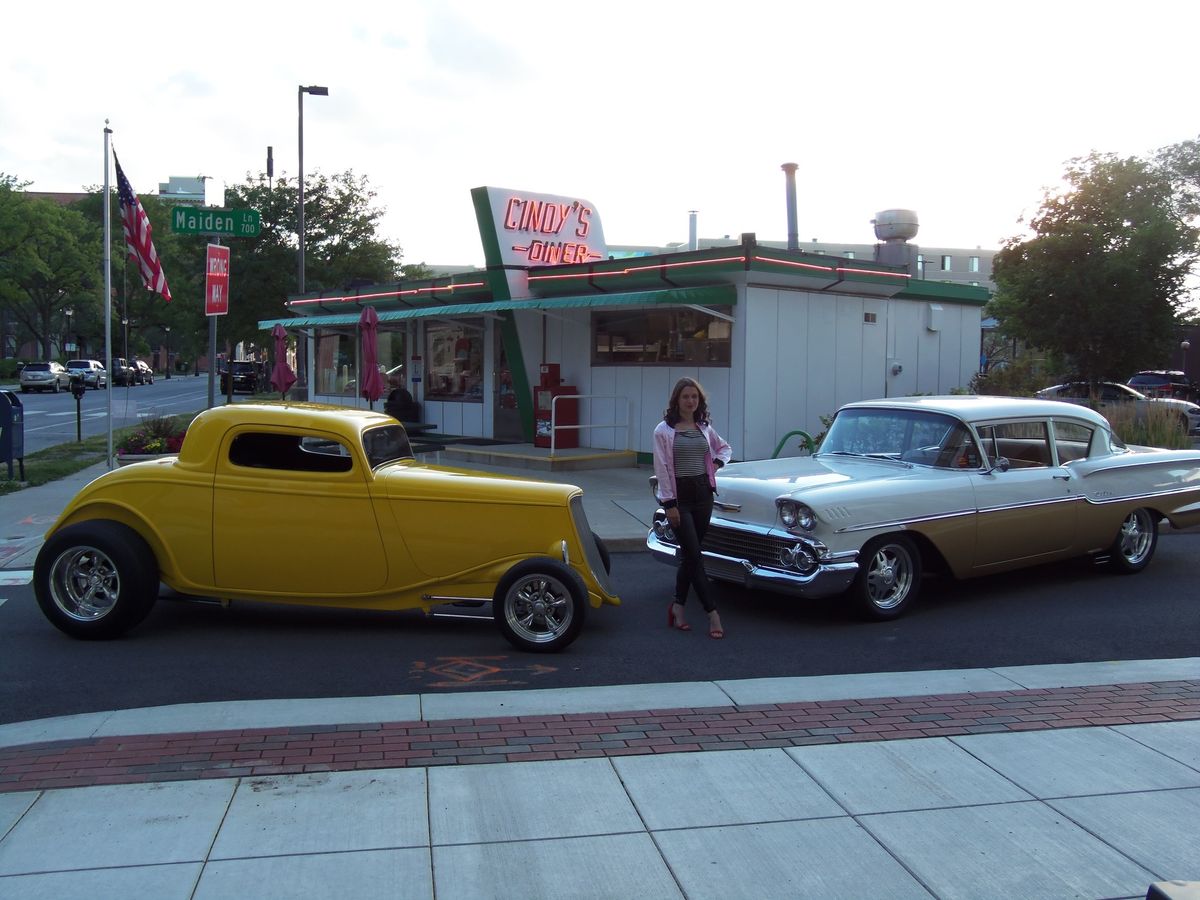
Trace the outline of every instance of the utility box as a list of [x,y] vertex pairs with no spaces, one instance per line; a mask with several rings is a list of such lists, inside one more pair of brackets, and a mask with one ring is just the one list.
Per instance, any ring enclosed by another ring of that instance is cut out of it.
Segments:
[[568,425],[577,426],[579,422],[579,400],[572,399],[554,403],[554,398],[563,395],[573,395],[579,393],[575,386],[561,384],[560,364],[545,363],[540,366],[540,382],[533,390],[535,426],[534,441],[535,447],[566,449],[579,447],[578,429],[560,430],[555,434],[551,425]]
[[12,480],[14,476],[14,460],[19,462],[20,477],[24,479],[23,461],[24,453],[24,432],[23,405],[17,394],[3,389],[0,393],[0,460],[7,464],[8,479]]

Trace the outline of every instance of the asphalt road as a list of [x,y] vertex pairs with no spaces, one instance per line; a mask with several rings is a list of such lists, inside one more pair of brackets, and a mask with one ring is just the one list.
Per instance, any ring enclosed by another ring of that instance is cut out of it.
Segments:
[[[208,377],[177,376],[170,379],[157,376],[153,384],[116,387],[105,390],[87,390],[78,403],[68,390],[56,394],[44,392],[21,393],[14,390],[22,405],[24,424],[24,448],[27,455],[47,447],[75,441],[79,432],[85,437],[105,434],[107,430],[109,400],[111,391],[113,429],[135,424],[147,415],[171,415],[196,411],[207,407]],[[224,395],[215,393],[216,406],[224,402]]]
[[673,571],[642,553],[614,554],[613,573],[623,606],[591,610],[582,636],[564,653],[547,655],[515,652],[500,636],[485,609],[460,611],[469,618],[236,604],[229,608],[162,598],[146,621],[124,638],[109,642],[80,642],[62,635],[40,615],[30,586],[0,587],[0,722],[140,706],[245,699],[355,696],[892,671],[1128,659],[1200,656],[1200,605],[1194,577],[1200,534],[1194,531],[1162,535],[1155,560],[1140,576],[1114,576],[1081,560],[968,582],[926,579],[923,599],[905,618],[884,624],[857,621],[837,600],[806,602],[722,586],[717,594],[728,636],[720,642],[707,638],[702,611],[694,601],[688,607],[694,630],[686,634],[664,628]]

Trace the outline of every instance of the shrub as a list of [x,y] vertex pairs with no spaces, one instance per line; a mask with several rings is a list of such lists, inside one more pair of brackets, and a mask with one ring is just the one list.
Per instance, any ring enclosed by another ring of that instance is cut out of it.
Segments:
[[1144,415],[1139,415],[1133,404],[1106,409],[1105,414],[1118,437],[1128,445],[1136,445],[1170,449],[1188,449],[1192,447],[1192,441],[1177,412],[1154,403],[1149,403]]
[[120,440],[116,448],[117,455],[138,454],[161,454],[178,453],[183,443],[186,432],[186,423],[175,417],[151,415],[142,420],[142,424]]

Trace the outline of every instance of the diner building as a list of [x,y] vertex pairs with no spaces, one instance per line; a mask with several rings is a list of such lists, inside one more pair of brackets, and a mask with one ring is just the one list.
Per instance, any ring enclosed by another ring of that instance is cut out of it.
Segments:
[[[782,437],[799,428],[815,436],[840,405],[860,399],[949,392],[966,388],[979,366],[981,310],[989,295],[987,288],[919,278],[916,248],[893,236],[876,247],[876,261],[760,245],[751,233],[731,245],[618,259],[610,257],[597,208],[581,199],[481,186],[471,191],[487,268],[438,278],[289,297],[286,317],[259,322],[265,332],[280,323],[301,342],[301,397],[360,408],[371,402],[359,395],[363,309],[373,307],[378,318],[377,361],[389,384],[410,391],[423,421],[445,434],[564,447],[630,450],[646,461],[672,386],[681,375],[696,378],[708,392],[715,426],[733,445],[737,459],[770,457]],[[798,452],[790,442],[782,455]]]

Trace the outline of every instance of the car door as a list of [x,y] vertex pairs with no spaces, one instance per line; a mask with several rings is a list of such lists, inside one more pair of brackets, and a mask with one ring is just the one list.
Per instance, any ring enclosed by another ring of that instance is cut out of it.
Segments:
[[362,460],[336,436],[244,426],[225,435],[214,479],[213,547],[215,585],[232,591],[327,598],[368,593],[383,588],[387,575],[386,557],[369,489],[369,475]]
[[[990,468],[972,476],[978,512],[977,545],[974,568],[979,571],[1033,562],[1041,558],[1048,560],[1065,553],[1072,544],[1080,495],[1074,488],[1070,471],[1055,463],[1046,421],[1027,420],[989,424],[977,428]],[[1006,470],[996,464],[1002,458],[1008,461]]]

